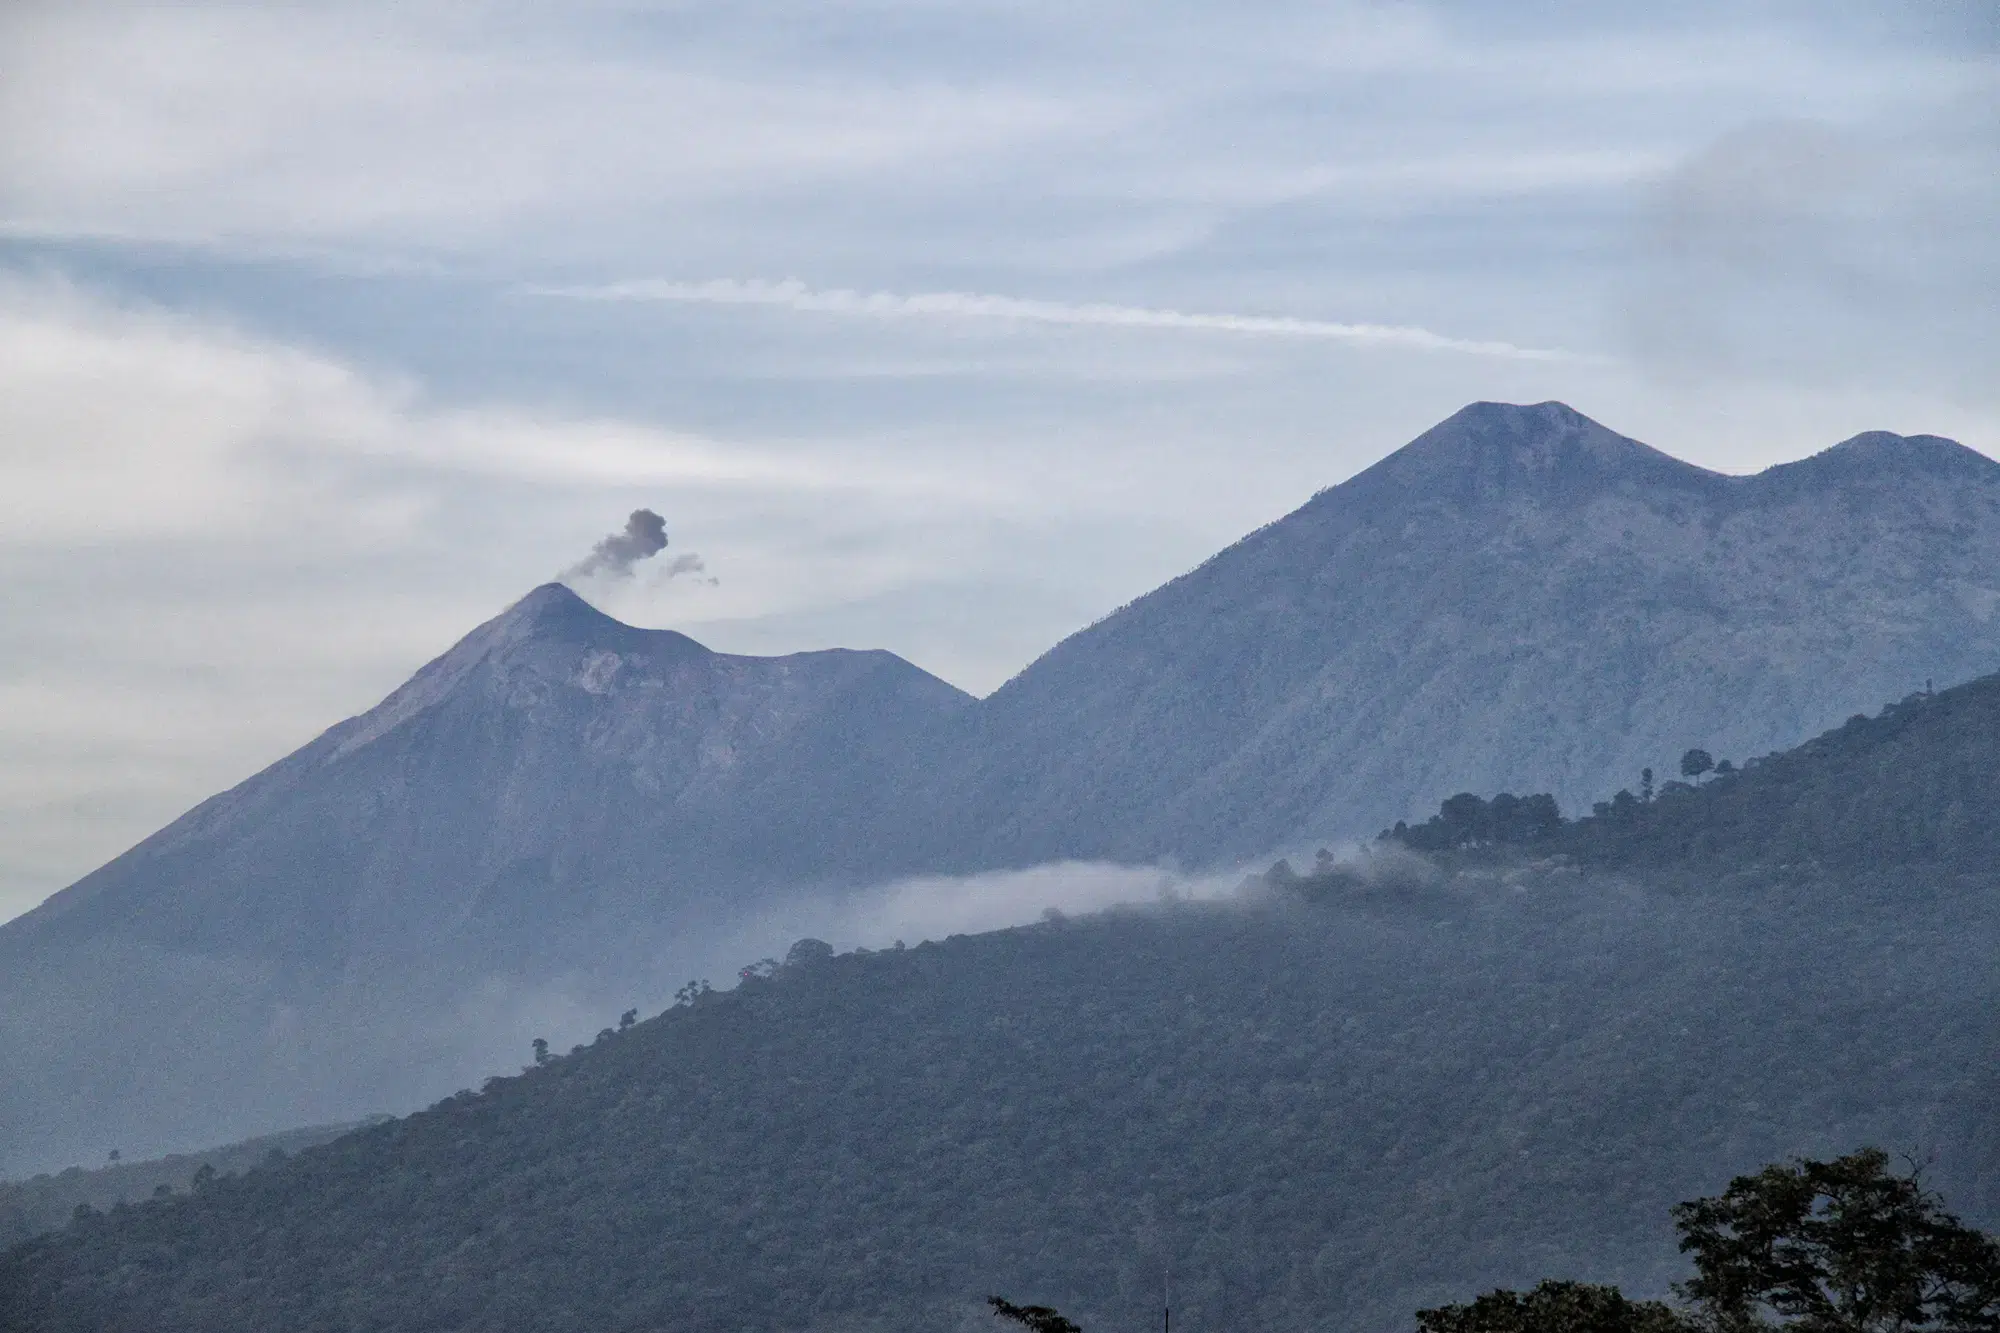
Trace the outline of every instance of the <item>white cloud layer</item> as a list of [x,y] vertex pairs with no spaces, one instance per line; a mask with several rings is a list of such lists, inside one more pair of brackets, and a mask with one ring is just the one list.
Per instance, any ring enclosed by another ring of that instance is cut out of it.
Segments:
[[1455,338],[1418,327],[1349,323],[1292,317],[1187,312],[1096,303],[1078,304],[959,292],[907,294],[812,289],[794,278],[780,281],[719,279],[697,282],[638,280],[582,287],[538,287],[531,294],[572,299],[777,307],[794,311],[878,318],[930,318],[1015,321],[1034,324],[1201,333],[1312,340],[1530,361],[1572,361],[1587,359],[1563,350],[1523,347],[1500,341]]
[[736,957],[749,948],[780,948],[800,937],[820,938],[842,951],[858,947],[878,949],[1022,925],[1054,915],[1083,915],[1125,905],[1146,906],[1171,898],[1190,901],[1226,897],[1242,877],[1242,872],[1191,877],[1154,867],[1095,862],[1057,862],[1014,870],[962,876],[919,876],[846,894],[838,898],[814,897],[776,906],[741,931]]
[[886,91],[812,76],[776,81],[734,74],[720,60],[649,60],[615,42],[616,9],[540,13],[501,5],[23,5],[9,6],[0,23],[0,200],[14,229],[173,239],[454,244],[488,241],[611,207],[677,208],[740,192],[934,163],[1063,129],[1069,110],[1012,92],[928,80]]

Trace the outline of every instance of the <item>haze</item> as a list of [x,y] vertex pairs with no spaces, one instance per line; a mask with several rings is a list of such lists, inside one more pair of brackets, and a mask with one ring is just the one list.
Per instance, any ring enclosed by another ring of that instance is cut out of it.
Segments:
[[1937,433],[2000,454],[2000,17],[1989,3],[1685,5],[1326,4],[1194,9],[1106,4],[882,4],[309,6],[14,4],[0,14],[0,877],[0,919],[17,914],[193,804],[368,705],[475,622],[583,558],[634,509],[655,509],[703,578],[587,576],[579,588],[614,614],[737,652],[880,646],[982,694],[1055,642],[1475,400],[1562,400],[1692,462],[1737,472],[1804,455],[1865,428]]

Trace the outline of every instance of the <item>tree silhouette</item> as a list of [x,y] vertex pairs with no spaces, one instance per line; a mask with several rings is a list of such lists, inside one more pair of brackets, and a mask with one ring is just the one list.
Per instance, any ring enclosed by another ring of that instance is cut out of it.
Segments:
[[1712,757],[1705,749],[1693,748],[1685,752],[1680,761],[1680,771],[1683,777],[1693,780],[1697,780],[1716,766]]
[[809,967],[832,958],[835,952],[832,946],[823,941],[808,937],[796,941],[787,952],[783,966],[790,968],[800,968]]
[[1804,1333],[1987,1333],[2000,1328],[2000,1242],[1959,1222],[1921,1182],[1918,1172],[1894,1174],[1883,1151],[1871,1147],[1828,1162],[1802,1159],[1733,1180],[1723,1195],[1679,1204],[1674,1211],[1682,1251],[1693,1255],[1697,1276],[1678,1290],[1702,1309],[1705,1324],[1719,1333],[1744,1333],[1776,1326]]
[[1419,1333],[1993,1333],[2000,1328],[2000,1241],[1961,1223],[1921,1181],[1918,1170],[1895,1174],[1881,1149],[1866,1148],[1829,1162],[1801,1159],[1734,1179],[1722,1195],[1678,1204],[1673,1211],[1684,1253],[1692,1254],[1697,1276],[1675,1289],[1693,1308],[1682,1312],[1660,1303],[1629,1301],[1616,1287],[1546,1280],[1525,1295],[1502,1288],[1465,1303],[1417,1311]]
[[997,1316],[1021,1324],[1032,1333],[1081,1333],[1080,1327],[1051,1307],[1016,1305],[997,1295],[988,1297],[988,1302]]
[[[1489,802],[1472,793],[1459,793],[1442,802],[1438,813],[1414,828],[1402,821],[1380,835],[1382,839],[1394,839],[1419,850],[1434,851],[1477,847],[1492,844],[1518,845],[1535,842],[1554,836],[1564,824],[1555,798],[1545,793],[1521,797],[1502,791]],[[1287,864],[1282,872],[1266,878],[1274,887],[1285,887],[1294,879]],[[1323,878],[1336,870],[1329,855],[1316,865],[1314,874]]]
[[1467,1303],[1417,1311],[1420,1333],[1693,1333],[1684,1316],[1660,1302],[1628,1300],[1616,1287],[1550,1279],[1524,1294],[1502,1288]]

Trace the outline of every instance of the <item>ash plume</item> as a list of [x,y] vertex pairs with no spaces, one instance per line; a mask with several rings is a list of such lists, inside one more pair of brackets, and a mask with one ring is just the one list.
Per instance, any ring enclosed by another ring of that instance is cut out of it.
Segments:
[[[632,512],[622,531],[613,533],[600,540],[586,558],[562,573],[563,581],[602,575],[623,578],[632,576],[636,563],[651,558],[669,545],[664,519],[652,510],[641,508]],[[699,557],[682,556],[677,559],[676,566],[692,557],[699,568]]]

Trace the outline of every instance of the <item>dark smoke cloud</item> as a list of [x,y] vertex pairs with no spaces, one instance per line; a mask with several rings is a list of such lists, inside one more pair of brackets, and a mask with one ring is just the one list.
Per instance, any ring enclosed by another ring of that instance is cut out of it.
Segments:
[[[622,531],[608,535],[597,544],[586,558],[562,574],[563,580],[585,578],[602,574],[617,577],[630,577],[636,564],[657,554],[668,546],[668,539],[664,519],[649,508],[632,511]],[[684,556],[676,560],[677,564],[690,558]]]

